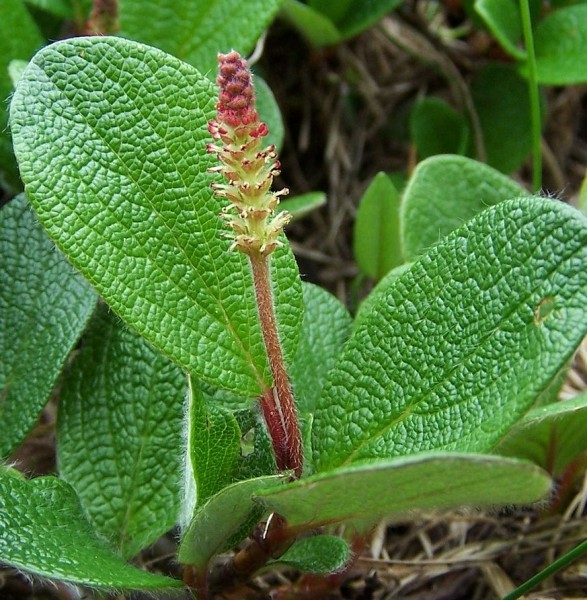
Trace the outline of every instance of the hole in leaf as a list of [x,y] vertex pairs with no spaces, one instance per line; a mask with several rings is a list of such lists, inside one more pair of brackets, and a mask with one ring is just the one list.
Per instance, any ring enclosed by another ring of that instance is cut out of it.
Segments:
[[535,309],[534,314],[534,321],[536,325],[540,325],[553,313],[555,306],[555,301],[554,297],[546,296],[539,302]]

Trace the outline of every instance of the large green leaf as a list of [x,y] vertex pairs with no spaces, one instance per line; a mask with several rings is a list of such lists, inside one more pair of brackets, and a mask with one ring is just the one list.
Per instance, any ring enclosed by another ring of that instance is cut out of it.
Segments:
[[354,255],[361,271],[371,278],[380,279],[389,271],[403,262],[402,258],[400,238],[400,197],[390,178],[384,173],[380,171],[373,179],[361,198],[357,212],[354,230]]
[[478,506],[535,502],[548,493],[551,481],[547,474],[536,466],[522,461],[479,455],[448,454],[425,454],[388,460],[380,460],[330,471],[281,486],[259,491],[255,495],[256,499],[268,509],[284,516],[292,527],[308,528],[348,521],[373,522],[384,517],[405,517],[416,510],[427,510],[471,505]]
[[535,32],[535,46],[537,77],[540,83],[551,85],[568,85],[587,81],[587,62],[585,58],[587,50],[587,4],[582,4],[554,11],[539,24]]
[[210,498],[206,503],[195,511],[193,518],[185,532],[181,542],[178,557],[180,562],[201,567],[205,566],[212,556],[225,549],[228,544],[236,544],[243,540],[234,537],[241,531],[243,539],[248,533],[246,525],[252,526],[265,512],[263,507],[253,502],[252,495],[262,489],[275,486],[284,477],[275,475],[241,481],[226,487],[218,493]]
[[537,407],[527,413],[498,445],[495,451],[499,454],[528,459],[548,470],[554,475],[560,474],[576,457],[587,449],[587,392],[572,399]]
[[248,53],[271,21],[283,0],[248,0],[244,3],[240,0],[179,0],[172,2],[161,2],[157,0],[120,0],[120,17],[121,35],[153,45],[195,66],[203,73],[214,79],[216,72],[216,58],[218,52],[228,52],[232,47],[244,55]]
[[126,563],[100,540],[96,536],[85,519],[80,504],[71,487],[64,482],[53,477],[44,477],[27,481],[0,471],[0,561],[18,568],[43,576],[100,588],[135,589],[155,590],[182,586],[182,582],[142,571]]
[[182,437],[184,404],[187,385],[184,373],[145,341],[124,326],[116,316],[102,307],[92,321],[84,338],[84,345],[67,375],[61,391],[58,418],[58,461],[61,475],[76,490],[86,514],[96,531],[114,544],[123,556],[130,558],[175,525],[179,511],[181,470],[181,455],[178,446]]
[[292,366],[291,374],[298,407],[301,413],[310,413],[314,411],[328,372],[335,364],[343,346],[349,338],[353,320],[344,305],[326,290],[312,284],[304,283],[303,288],[306,309],[302,329],[302,334],[295,360]]
[[96,304],[96,295],[87,282],[78,274],[74,272],[61,253],[56,250],[36,220],[25,197],[21,195],[13,200],[0,211],[0,352],[0,443],[0,457],[6,457],[21,442],[37,420],[52,391],[66,359],[82,332]]
[[[230,240],[223,238],[224,228],[218,216],[224,203],[210,191],[212,158],[206,151],[207,123],[214,116],[215,89],[196,69],[154,48],[119,38],[95,37],[59,42],[38,53],[20,78],[11,107],[11,122],[21,173],[39,218],[53,239],[128,324],[185,369],[219,387],[254,397],[271,380],[259,325],[249,265],[244,254],[228,251]],[[295,260],[286,244],[272,258],[278,321],[286,358],[294,356],[303,310],[303,300]]]
[[440,241],[445,236],[490,206],[505,200],[527,195],[527,191],[509,178],[492,168],[465,157],[448,155],[429,158],[418,165],[412,176],[404,193],[402,209],[402,238],[404,255],[407,261],[412,260]]
[[492,447],[526,411],[547,386],[587,333],[587,269],[587,220],[579,211],[555,200],[536,198],[507,201],[492,207],[450,235],[388,286],[350,338],[336,367],[330,373],[314,416],[313,441],[317,470],[324,471],[358,460],[404,455],[437,449],[483,453]]
[[15,188],[20,187],[16,165],[13,154],[11,141],[7,129],[8,113],[6,109],[8,97],[12,90],[12,84],[8,71],[9,64],[13,60],[28,60],[43,43],[41,35],[26,8],[22,0],[2,0],[2,5],[0,9],[0,180]]

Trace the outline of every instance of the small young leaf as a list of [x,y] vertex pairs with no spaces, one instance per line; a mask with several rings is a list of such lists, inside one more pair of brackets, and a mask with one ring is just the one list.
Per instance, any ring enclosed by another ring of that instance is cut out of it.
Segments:
[[277,208],[275,212],[280,212],[283,210],[287,210],[292,216],[292,220],[294,221],[302,218],[311,212],[325,205],[326,203],[326,194],[322,192],[307,192],[309,193],[302,194],[283,200]]
[[120,17],[121,35],[155,46],[195,66],[198,70],[212,79],[216,77],[217,52],[227,52],[232,48],[244,55],[248,54],[277,12],[283,0],[220,0],[208,1],[176,0],[172,3],[155,0],[120,0]]
[[354,230],[354,254],[358,264],[363,273],[375,279],[381,279],[389,270],[403,263],[401,253],[399,216],[400,210],[400,197],[388,176],[380,171],[374,178],[362,197],[357,212]]
[[443,100],[433,97],[425,97],[416,102],[410,113],[410,134],[420,160],[439,154],[466,154],[470,136],[469,128],[466,119]]
[[488,164],[504,173],[510,173],[518,169],[529,155],[532,145],[532,128],[528,84],[518,73],[514,67],[499,63],[490,63],[483,66],[475,75],[471,84],[471,92],[482,130]]
[[325,290],[309,283],[304,283],[303,287],[305,306],[305,312],[300,343],[291,371],[291,375],[299,411],[303,414],[313,413],[329,370],[334,366],[343,346],[349,338],[352,325],[352,320],[345,306],[337,299]]
[[241,443],[241,432],[238,424],[232,413],[213,404],[207,402],[204,396],[197,387],[197,383],[190,379],[188,422],[188,458],[195,481],[196,489],[197,506],[200,506],[212,496],[232,482],[234,477],[240,455]]
[[[518,0],[475,0],[474,7],[475,12],[481,17],[495,38],[506,52],[516,59],[525,60],[527,55],[526,51],[520,47],[522,36],[522,25]],[[509,89],[504,86],[502,90]]]
[[342,35],[333,22],[325,15],[298,0],[285,0],[279,15],[289,21],[302,35],[309,43],[316,47],[320,47],[334,45],[343,40]]
[[61,391],[58,418],[57,445],[60,474],[76,490],[86,514],[97,533],[111,541],[124,557],[130,558],[174,526],[179,512],[181,465],[178,443],[182,436],[184,403],[187,385],[185,374],[144,340],[128,329],[115,316],[102,306],[93,319],[84,337],[84,344],[66,377]]
[[587,63],[585,56],[587,45],[587,3],[554,11],[540,22],[535,31],[535,48],[537,76],[539,83],[550,85],[569,85],[587,81]]
[[584,433],[587,429],[587,393],[583,393],[575,398],[537,407],[526,414],[496,447],[495,452],[502,455],[528,459],[546,469],[554,476],[559,475],[576,457],[587,449],[587,437]]
[[252,495],[262,489],[275,486],[278,482],[283,480],[283,476],[274,475],[241,481],[226,487],[208,500],[206,504],[196,509],[192,520],[183,536],[179,550],[178,559],[181,563],[193,565],[200,567],[206,565],[211,557],[226,548],[227,543],[235,544],[242,540],[235,539],[236,534],[242,531],[242,536],[246,538],[247,532],[243,530],[243,525],[249,523],[253,525],[262,515],[266,511],[259,505],[252,502]]
[[538,501],[548,492],[551,482],[547,474],[537,467],[526,462],[483,455],[446,454],[424,454],[387,460],[380,460],[338,469],[312,476],[281,486],[259,491],[254,496],[266,509],[283,515],[291,526],[309,528],[349,521],[373,522],[384,517],[403,518],[414,511],[458,507],[467,505],[486,506],[515,503],[528,503]]
[[[242,253],[229,251],[230,240],[223,238],[223,225],[218,216],[224,203],[210,190],[213,175],[206,172],[214,163],[205,146],[210,139],[206,124],[213,117],[216,92],[210,81],[190,66],[154,48],[114,37],[91,37],[54,43],[37,54],[22,75],[11,105],[11,124],[21,173],[41,222],[72,262],[93,282],[109,305],[134,329],[186,370],[212,384],[248,396],[259,395],[261,381],[267,386],[271,379],[258,319],[249,264]],[[279,331],[287,361],[294,355],[304,310],[301,286],[294,257],[286,245],[271,256]]]
[[22,189],[19,178],[7,126],[8,119],[7,102],[13,86],[8,71],[10,62],[15,59],[28,60],[43,43],[42,37],[29,13],[21,0],[2,0],[2,4],[0,20],[0,183],[7,184],[14,189]]
[[54,477],[43,477],[28,481],[0,472],[0,561],[15,567],[46,577],[60,579],[78,584],[101,588],[158,590],[168,588],[182,587],[182,582],[143,571],[126,563],[100,540],[96,536],[85,519],[79,502],[72,488],[64,482]]
[[83,331],[94,309],[97,297],[87,282],[71,268],[61,253],[56,250],[36,220],[24,195],[20,195],[1,209],[0,214],[0,310],[1,317],[0,338],[0,422],[0,457],[6,457],[19,445],[36,422],[43,407],[48,400],[67,357]]
[[286,566],[304,572],[330,574],[342,569],[349,560],[351,553],[347,542],[338,536],[328,535],[316,535],[297,540],[279,559],[270,562],[267,566]]
[[[446,238],[394,282],[355,331],[326,382],[315,415],[312,435],[316,470],[324,471],[356,461],[402,455],[438,449],[467,452],[485,452],[494,446],[545,389],[587,333],[587,269],[587,220],[579,211],[555,200],[536,198],[507,201],[490,208]],[[551,305],[547,315],[538,319],[540,308],[546,301]]]
[[411,261],[439,242],[447,235],[485,209],[504,200],[528,195],[527,191],[509,178],[489,167],[471,159],[457,156],[440,156],[428,158],[417,166],[404,193],[402,211],[402,232],[403,252],[406,260]]

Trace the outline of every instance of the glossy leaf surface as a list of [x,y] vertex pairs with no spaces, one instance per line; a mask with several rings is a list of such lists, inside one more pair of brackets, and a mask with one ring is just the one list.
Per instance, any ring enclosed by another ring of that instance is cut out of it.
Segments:
[[380,172],[374,178],[360,200],[354,228],[354,255],[361,271],[368,276],[378,280],[382,278],[388,271],[402,263],[402,258],[400,238],[400,196],[390,179],[385,173]]
[[53,477],[38,478],[28,481],[0,472],[0,560],[5,563],[41,576],[64,580],[74,583],[101,588],[156,590],[181,587],[183,582],[143,571],[126,563],[102,541],[98,539],[86,520],[78,500],[72,488],[63,481]]
[[84,337],[84,345],[67,374],[60,395],[57,441],[60,474],[77,492],[85,512],[96,531],[104,538],[110,540],[124,557],[130,558],[173,527],[177,521],[180,497],[181,461],[178,446],[182,437],[184,407],[187,384],[185,374],[102,306],[92,321]]
[[528,463],[490,456],[442,454],[424,455],[378,461],[342,468],[312,476],[283,486],[257,492],[256,499],[269,509],[283,515],[291,526],[314,527],[348,521],[373,522],[384,517],[404,517],[416,510],[426,510],[469,505],[486,506],[501,504],[534,502],[542,498],[549,490],[550,479],[544,471]]
[[412,260],[436,244],[452,231],[490,206],[506,200],[528,195],[527,191],[519,185],[497,171],[476,161],[463,157],[448,155],[429,158],[418,165],[412,176],[404,193],[402,211],[402,234],[403,250],[406,260]]
[[68,355],[83,331],[96,303],[96,295],[87,282],[78,273],[74,272],[61,253],[57,251],[37,221],[24,195],[20,195],[0,210],[0,351],[2,358],[0,364],[0,457],[5,457],[13,451],[35,424],[52,391]]
[[587,81],[587,62],[584,57],[587,47],[587,4],[583,4],[558,10],[544,18],[535,30],[535,48],[537,76],[539,83],[550,85],[566,85],[579,83]]
[[361,460],[398,456],[439,449],[468,452],[486,452],[510,429],[548,385],[587,333],[587,270],[587,220],[579,211],[554,200],[535,198],[506,201],[483,212],[432,249],[390,285],[353,334],[335,368],[330,372],[315,414],[313,430],[314,458],[319,472]]
[[[128,324],[186,370],[220,387],[254,397],[271,379],[261,335],[248,262],[241,253],[227,251],[231,242],[223,237],[224,228],[218,216],[223,204],[210,190],[212,158],[206,151],[208,122],[214,114],[215,90],[209,80],[190,66],[154,48],[119,38],[95,37],[59,42],[40,51],[22,75],[11,106],[11,121],[21,173],[39,218],[59,247],[98,289],[106,301]],[[286,358],[293,356],[303,313],[303,300],[295,261],[286,245],[272,257],[277,313]]]

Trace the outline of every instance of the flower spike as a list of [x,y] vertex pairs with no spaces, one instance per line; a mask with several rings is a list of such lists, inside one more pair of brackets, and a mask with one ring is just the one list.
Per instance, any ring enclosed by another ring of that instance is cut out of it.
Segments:
[[267,125],[260,121],[255,105],[255,97],[252,76],[247,63],[235,50],[227,54],[218,54],[219,74],[217,80],[220,89],[215,120],[209,122],[208,129],[215,142],[207,145],[208,152],[216,154],[221,164],[211,168],[211,172],[223,174],[225,182],[212,184],[215,194],[230,201],[220,216],[232,230],[230,237],[234,240],[231,246],[249,255],[257,254],[268,256],[280,244],[279,235],[291,217],[286,211],[274,215],[280,196],[288,194],[287,188],[277,192],[271,192],[274,177],[280,174],[280,165],[273,145],[263,148],[263,139],[268,133]]

